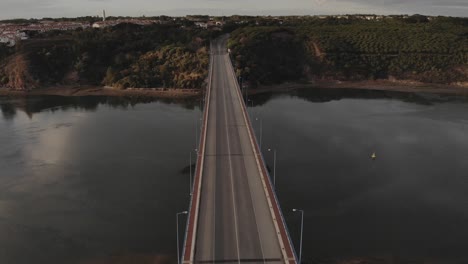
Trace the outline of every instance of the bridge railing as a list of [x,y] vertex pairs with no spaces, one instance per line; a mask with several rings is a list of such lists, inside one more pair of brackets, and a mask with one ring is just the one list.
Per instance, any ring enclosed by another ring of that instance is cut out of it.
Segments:
[[[194,179],[190,187],[192,191],[192,195],[190,199],[185,232],[182,251],[181,257],[184,261],[180,263],[185,263],[186,261],[185,257],[187,248],[187,242],[191,221],[191,217],[197,217],[192,215],[193,212],[197,216],[198,208],[193,211],[191,210],[193,205],[198,202],[200,195],[198,192],[198,190],[194,190],[194,187],[197,186],[196,181],[201,175],[201,170],[200,166],[204,166],[201,161],[204,149],[204,146],[201,145],[205,143],[203,139],[205,130],[207,129],[206,124],[207,113],[208,109],[207,104],[209,103],[209,99],[211,87],[211,82],[213,71],[213,47],[210,41],[210,57],[208,79],[204,101],[205,103],[203,111],[203,121],[201,129],[200,137],[198,143],[197,155]],[[192,236],[194,237],[198,227],[196,225],[193,229]],[[191,241],[190,245],[191,247],[190,252],[194,246]],[[195,257],[191,255],[192,251],[188,257]],[[197,191],[196,195],[193,194]],[[201,181],[199,184],[201,185]],[[189,239],[193,239],[192,237]],[[191,259],[188,260],[191,261]]]

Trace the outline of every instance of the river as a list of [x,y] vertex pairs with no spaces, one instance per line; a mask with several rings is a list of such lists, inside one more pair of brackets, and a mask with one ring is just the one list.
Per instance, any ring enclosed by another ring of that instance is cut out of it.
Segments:
[[[276,188],[294,244],[299,244],[300,216],[292,212],[292,208],[305,209],[303,259],[309,263],[334,263],[340,260],[356,260],[368,258],[381,264],[429,260],[444,263],[468,260],[467,248],[468,235],[468,100],[459,97],[352,90],[314,90],[306,89],[283,94],[256,95],[249,99],[249,110],[257,136],[261,136],[265,159],[272,171],[273,167],[273,150],[277,151]],[[131,259],[135,262],[148,263],[156,258],[162,263],[173,261],[176,253],[175,213],[187,209],[189,198],[189,154],[195,148],[196,126],[201,116],[199,101],[148,101],[100,97],[49,97],[0,98],[1,113],[0,122],[0,263],[104,263]],[[370,159],[375,152],[376,160]]]

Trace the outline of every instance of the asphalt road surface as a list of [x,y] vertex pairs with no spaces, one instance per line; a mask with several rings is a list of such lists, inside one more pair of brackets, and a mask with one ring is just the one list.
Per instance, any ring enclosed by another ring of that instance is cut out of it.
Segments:
[[213,70],[206,144],[205,159],[203,167],[202,190],[195,250],[195,262],[202,263],[277,263],[284,262],[281,251],[280,244],[261,179],[261,175],[254,157],[253,147],[249,138],[247,125],[242,113],[241,99],[236,90],[235,79],[226,49],[226,38],[213,42]]

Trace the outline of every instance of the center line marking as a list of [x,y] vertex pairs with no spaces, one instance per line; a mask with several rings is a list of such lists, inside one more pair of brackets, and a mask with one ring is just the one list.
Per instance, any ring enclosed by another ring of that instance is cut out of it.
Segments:
[[[265,263],[265,256],[263,246],[262,239],[260,235],[260,231],[258,227],[257,218],[257,213],[255,208],[255,204],[251,192],[250,199],[251,197],[252,206],[254,214],[255,221],[257,234],[259,241],[262,257],[263,263]],[[241,97],[240,99],[236,90],[235,96],[236,99],[237,97],[237,104],[238,102],[240,106],[241,104]],[[250,189],[250,186],[247,169],[246,170],[246,174],[247,182]],[[252,157],[254,153],[253,148],[252,147],[251,152],[252,150]],[[225,56],[225,65],[227,65],[226,58]],[[239,141],[241,136],[242,135],[239,135]],[[237,87],[234,87],[234,89],[237,89]],[[245,165],[245,161],[244,159],[244,163]]]
[[[231,186],[232,195],[233,203],[235,228],[236,242],[238,259],[238,263],[240,264],[240,257],[239,242],[238,235],[237,216],[237,212],[234,193],[233,176],[232,163],[231,156],[228,156],[230,170]],[[230,148],[230,138],[227,119],[227,106],[226,108],[227,103],[225,89],[224,85],[222,89],[223,93],[224,104],[224,110],[226,129],[228,151],[228,153],[231,153]]]

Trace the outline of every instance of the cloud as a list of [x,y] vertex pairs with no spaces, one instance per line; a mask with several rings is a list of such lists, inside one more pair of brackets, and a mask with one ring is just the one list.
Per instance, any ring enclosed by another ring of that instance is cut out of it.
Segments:
[[102,9],[106,9],[110,15],[128,15],[132,16],[147,15],[182,15],[199,13],[218,15],[243,14],[254,15],[298,15],[331,14],[358,13],[397,14],[399,13],[412,14],[417,13],[433,15],[466,16],[468,9],[468,1],[462,0],[414,0],[410,1],[398,0],[291,0],[287,1],[281,0],[257,0],[253,1],[241,0],[236,1],[220,0],[134,0],[130,1],[126,0],[0,0],[0,19],[20,17],[29,18],[75,16],[98,15]]
[[457,0],[439,1],[441,0],[414,0],[410,1],[404,0],[379,0],[375,1],[371,0],[347,0],[347,2],[359,3],[366,4],[386,5],[391,6],[399,5],[400,6],[414,5],[419,6],[440,6],[444,7],[457,6],[463,6],[468,7],[468,3],[467,1]]

